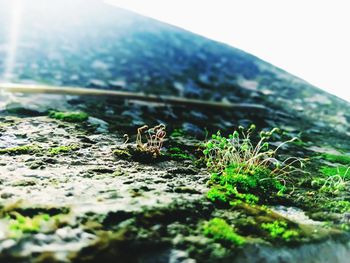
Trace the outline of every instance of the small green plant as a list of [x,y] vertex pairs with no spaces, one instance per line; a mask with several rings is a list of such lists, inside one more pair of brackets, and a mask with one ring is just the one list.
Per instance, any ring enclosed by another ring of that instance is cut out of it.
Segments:
[[60,120],[70,122],[81,122],[86,121],[89,117],[89,115],[87,113],[83,112],[66,112],[50,111],[49,113],[49,117]]
[[300,235],[299,234],[296,230],[292,230],[288,229],[288,224],[284,221],[279,221],[277,220],[272,223],[263,223],[261,224],[261,228],[269,233],[270,237],[274,239],[282,239],[286,241],[290,241],[298,237]]
[[233,228],[224,220],[219,218],[213,218],[204,225],[203,230],[204,235],[212,239],[217,242],[220,242],[232,244],[237,246],[241,246],[245,244],[245,239],[241,236],[236,233],[235,232]]
[[255,125],[251,125],[249,129],[246,132],[242,126],[227,138],[222,136],[220,132],[217,132],[206,144],[203,152],[206,158],[208,168],[216,172],[221,172],[231,165],[234,165],[237,169],[237,173],[248,173],[260,168],[272,168],[272,174],[281,176],[295,172],[296,171],[301,171],[293,166],[295,163],[299,163],[302,168],[303,164],[302,159],[295,157],[290,157],[283,161],[279,161],[276,157],[277,151],[285,144],[295,141],[298,138],[293,138],[280,144],[279,146],[274,149],[271,148],[268,142],[272,135],[279,130],[275,128],[269,132],[261,131],[259,135],[260,137],[259,141],[255,144],[251,138],[252,134],[255,130]]
[[[269,132],[260,132],[260,138],[255,145],[251,137],[255,128],[254,124],[246,131],[241,127],[227,138],[222,136],[219,132],[215,135],[206,143],[204,153],[208,167],[213,173],[211,177],[211,181],[214,185],[219,186],[220,198],[217,189],[208,192],[207,196],[211,201],[224,199],[223,203],[236,204],[238,200],[251,203],[257,202],[259,198],[268,199],[274,198],[277,196],[282,196],[286,188],[286,176],[294,172],[299,171],[304,172],[294,166],[297,162],[302,168],[303,164],[301,158],[291,157],[282,162],[277,159],[275,155],[279,148],[287,143],[296,140],[294,138],[282,143],[272,150],[267,141],[278,130],[274,129]],[[213,193],[216,193],[216,198],[213,197]],[[249,194],[248,199],[245,197]]]

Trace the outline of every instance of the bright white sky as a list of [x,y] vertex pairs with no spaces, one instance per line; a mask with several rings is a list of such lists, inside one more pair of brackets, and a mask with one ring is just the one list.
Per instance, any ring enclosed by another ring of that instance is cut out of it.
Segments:
[[136,12],[183,28],[218,41],[234,46],[259,57],[319,87],[350,101],[350,0],[345,0],[112,0],[116,5]]

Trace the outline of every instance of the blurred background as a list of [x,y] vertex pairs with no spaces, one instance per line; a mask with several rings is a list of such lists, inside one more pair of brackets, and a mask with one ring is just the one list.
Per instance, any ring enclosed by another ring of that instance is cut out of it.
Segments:
[[[149,78],[155,79],[154,74],[164,74],[164,66],[159,67],[163,72],[155,69],[156,65],[152,65],[152,73],[141,76],[143,71],[148,71],[144,67],[131,77],[121,65],[129,63],[133,52],[139,52],[138,39],[144,42],[140,57],[144,54],[146,58],[156,59],[151,55],[153,44],[159,44],[160,39],[153,38],[149,31],[156,32],[174,46],[180,31],[174,29],[171,36],[169,32],[162,34],[160,24],[120,9],[110,8],[91,0],[81,1],[1,0],[0,37],[0,60],[1,80],[22,80],[62,85],[105,86],[132,86],[136,84],[130,79],[143,78],[142,83],[145,84]],[[342,0],[328,1],[288,1],[267,0],[262,2],[257,0],[211,1],[166,1],[154,0],[142,1],[108,0],[109,4],[142,14],[241,49],[254,55],[346,100],[350,100],[350,96],[347,88],[350,84],[349,76],[350,42],[347,33],[350,17],[346,15],[347,2]],[[184,53],[191,54],[195,49],[182,45]],[[115,63],[116,56],[121,58]],[[107,43],[107,38],[114,40]],[[58,69],[65,66],[65,70]]]

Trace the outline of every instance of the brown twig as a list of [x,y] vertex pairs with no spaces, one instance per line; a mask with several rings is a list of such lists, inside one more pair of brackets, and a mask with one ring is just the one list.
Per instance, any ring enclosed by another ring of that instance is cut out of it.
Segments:
[[226,103],[210,101],[191,99],[180,97],[169,96],[147,95],[142,93],[126,92],[102,89],[75,87],[65,87],[42,85],[22,84],[4,83],[0,83],[0,89],[10,92],[18,93],[41,94],[56,94],[69,95],[92,96],[106,96],[111,97],[131,100],[152,102],[191,107],[206,108],[227,109],[246,110],[259,112],[269,110],[264,106],[259,104],[237,103]]

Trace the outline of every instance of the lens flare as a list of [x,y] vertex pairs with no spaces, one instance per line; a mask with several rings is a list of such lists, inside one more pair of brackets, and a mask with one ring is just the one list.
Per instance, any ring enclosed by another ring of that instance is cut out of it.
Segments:
[[8,41],[7,54],[3,79],[6,81],[11,81],[14,77],[14,72],[16,60],[16,53],[20,31],[20,27],[22,15],[22,0],[13,0],[11,3],[11,20],[9,26],[9,36]]

